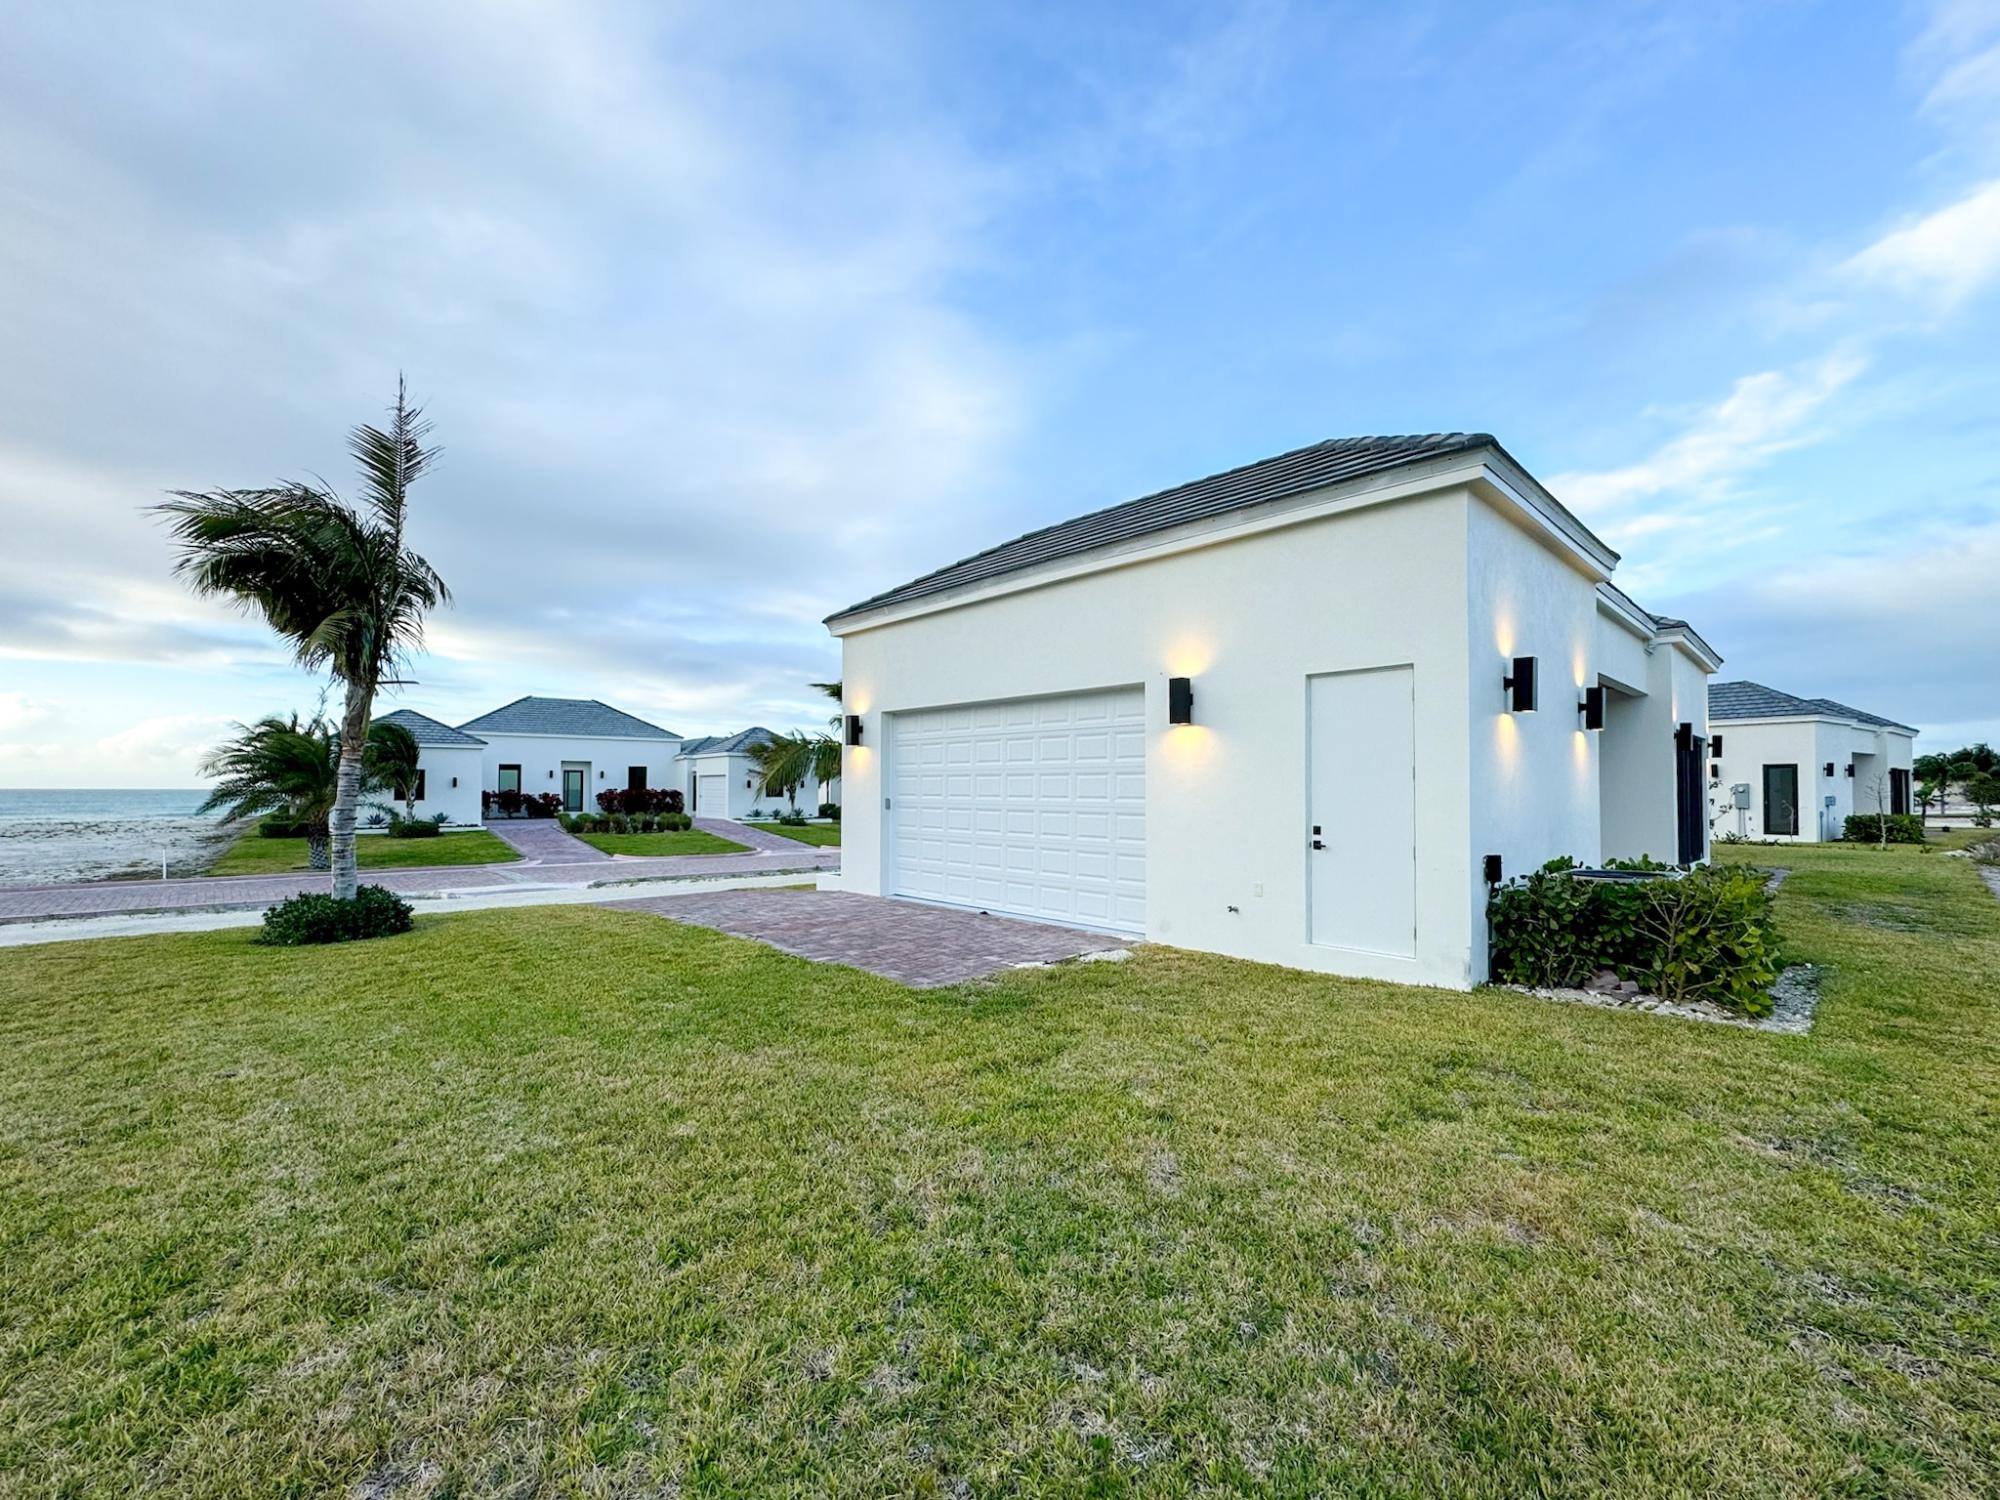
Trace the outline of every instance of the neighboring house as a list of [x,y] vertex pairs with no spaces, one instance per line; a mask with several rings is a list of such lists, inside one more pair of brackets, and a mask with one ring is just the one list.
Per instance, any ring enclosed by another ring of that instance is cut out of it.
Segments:
[[1486,978],[1489,857],[1514,877],[1562,854],[1587,862],[1643,854],[1683,864],[1706,857],[1706,677],[1720,661],[1687,624],[1652,616],[1608,585],[1618,557],[1486,434],[1327,441],[1031,533],[856,604],[826,622],[843,645],[847,730],[842,886],[1126,932],[1167,943],[1325,971],[1464,988]]
[[768,728],[755,727],[730,735],[688,739],[682,743],[679,756],[680,778],[676,783],[684,791],[689,812],[708,817],[742,818],[755,811],[778,811],[791,806],[813,815],[823,801],[837,801],[838,783],[832,783],[824,797],[819,783],[809,777],[791,799],[763,792],[752,750],[777,738]]
[[403,787],[376,794],[378,800],[393,801],[399,812],[409,810],[420,820],[443,814],[450,824],[477,826],[481,820],[481,786],[483,741],[413,710],[400,709],[378,717],[375,722],[397,724],[410,732],[419,746],[419,770],[413,809],[406,806]]
[[676,761],[682,742],[679,735],[596,700],[524,697],[458,726],[483,741],[481,787],[496,792],[514,787],[531,796],[552,792],[561,796],[566,811],[596,811],[596,795],[610,788],[678,788]]
[[1916,729],[1829,699],[1799,697],[1746,680],[1709,685],[1709,721],[1718,745],[1711,747],[1709,776],[1714,835],[1806,842],[1840,839],[1849,814],[1913,812],[1911,777]]

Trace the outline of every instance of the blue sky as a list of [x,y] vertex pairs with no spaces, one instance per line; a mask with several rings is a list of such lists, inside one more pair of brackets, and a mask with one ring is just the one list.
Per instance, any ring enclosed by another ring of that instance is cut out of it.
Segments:
[[1488,429],[1626,555],[1618,578],[1650,608],[1689,616],[1738,675],[1908,719],[1936,746],[2000,731],[2000,2],[1675,4],[760,6],[26,7],[14,16],[0,74],[0,785],[182,785],[228,721],[317,699],[259,627],[181,593],[146,505],[164,492],[316,472],[345,483],[344,428],[379,411],[402,369],[436,421],[446,459],[417,496],[416,539],[458,594],[399,702],[456,721],[525,692],[601,697],[686,733],[823,720],[807,682],[838,671],[825,612],[1026,528],[1331,435]]

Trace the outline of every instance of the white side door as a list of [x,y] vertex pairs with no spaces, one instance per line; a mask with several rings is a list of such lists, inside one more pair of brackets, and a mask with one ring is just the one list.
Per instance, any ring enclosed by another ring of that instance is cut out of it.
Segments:
[[1319,945],[1413,959],[1416,949],[1414,730],[1413,669],[1405,666],[1309,677],[1309,858],[1311,941]]

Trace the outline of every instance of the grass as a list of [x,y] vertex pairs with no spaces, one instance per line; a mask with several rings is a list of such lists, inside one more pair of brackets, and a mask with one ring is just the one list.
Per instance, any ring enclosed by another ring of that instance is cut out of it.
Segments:
[[[1818,1027],[1801,1039],[1532,1001],[1328,979],[1155,946],[1127,962],[1011,972],[988,984],[922,993],[634,911],[564,906],[424,919],[412,935],[330,950],[260,950],[242,930],[0,951],[0,1495],[1204,1494],[1985,1496],[1999,1462],[2000,908],[1967,860],[1900,849],[1725,850],[1795,871],[1778,898],[1792,947],[1828,968]],[[1933,912],[1920,933],[1852,922],[1858,904]]]
[[804,844],[822,847],[840,847],[840,823],[812,823],[804,825],[788,825],[773,821],[748,822],[746,826],[792,839]]
[[615,834],[611,833],[582,833],[574,835],[583,842],[606,853],[641,856],[719,854],[746,852],[746,846],[699,829],[669,832]]
[[[505,863],[520,859],[518,852],[486,830],[448,832],[426,839],[395,839],[386,835],[364,834],[357,836],[357,859],[362,869],[375,869]],[[211,875],[246,875],[286,873],[310,869],[306,839],[265,839],[253,827],[237,838],[204,873]]]

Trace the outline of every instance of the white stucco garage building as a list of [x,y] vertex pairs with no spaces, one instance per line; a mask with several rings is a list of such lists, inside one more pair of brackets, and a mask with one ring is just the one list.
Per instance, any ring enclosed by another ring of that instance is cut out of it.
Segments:
[[1829,699],[1799,697],[1755,682],[1741,681],[1710,684],[1709,715],[1714,739],[1709,772],[1713,835],[1788,842],[1815,842],[1842,838],[1849,814],[1911,813],[1915,728]]
[[842,644],[849,745],[844,766],[844,887],[1132,932],[1162,942],[1339,973],[1463,987],[1486,977],[1486,856],[1497,855],[1510,876],[1563,853],[1586,861],[1644,853],[1675,862],[1705,857],[1706,675],[1720,663],[1689,626],[1652,616],[1608,585],[1617,557],[1486,434],[1328,441],[1046,528],[874,596],[827,620]]

